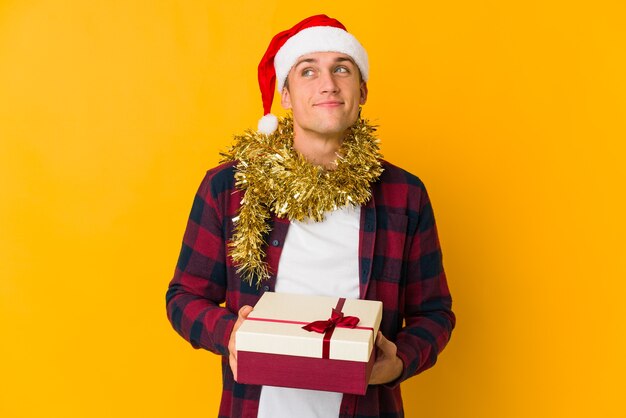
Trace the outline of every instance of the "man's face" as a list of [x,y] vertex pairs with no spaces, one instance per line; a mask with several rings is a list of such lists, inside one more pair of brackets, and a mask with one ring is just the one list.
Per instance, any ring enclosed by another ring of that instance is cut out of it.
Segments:
[[359,69],[348,55],[334,52],[317,52],[304,55],[298,59],[290,71],[288,77],[288,87],[283,88],[281,96],[281,103],[284,108],[292,110],[296,136],[299,132],[317,135],[328,136],[343,135],[349,127],[355,123],[358,116],[359,105],[365,103],[367,96],[367,88],[366,83],[361,81]]

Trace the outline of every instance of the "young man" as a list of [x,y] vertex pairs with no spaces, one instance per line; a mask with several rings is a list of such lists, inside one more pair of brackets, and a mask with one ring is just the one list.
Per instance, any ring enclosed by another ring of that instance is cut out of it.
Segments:
[[[360,118],[360,108],[367,100],[368,61],[366,51],[339,21],[318,14],[275,36],[259,66],[259,80],[265,112],[257,131],[238,137],[225,163],[207,172],[194,201],[178,264],[166,296],[168,317],[176,331],[194,346],[222,355],[223,389],[219,417],[403,417],[400,382],[432,366],[447,343],[455,323],[432,210],[425,187],[417,177],[381,159],[373,128]],[[265,291],[322,295],[383,301],[383,317],[376,343],[378,352],[366,395],[360,396],[328,392],[238,384],[235,333]],[[293,114],[279,121],[270,114],[275,80],[282,105]]]

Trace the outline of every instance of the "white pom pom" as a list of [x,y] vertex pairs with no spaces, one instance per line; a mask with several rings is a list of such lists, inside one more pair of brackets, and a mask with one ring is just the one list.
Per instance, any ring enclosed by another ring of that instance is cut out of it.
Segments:
[[272,133],[277,129],[278,125],[278,120],[276,116],[272,114],[267,114],[260,119],[258,123],[258,131],[268,135]]

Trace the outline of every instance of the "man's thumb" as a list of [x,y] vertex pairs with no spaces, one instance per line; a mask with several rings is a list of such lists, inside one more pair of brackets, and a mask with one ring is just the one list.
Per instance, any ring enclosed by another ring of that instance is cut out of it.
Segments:
[[238,313],[239,318],[244,319],[246,319],[249,314],[253,309],[252,307],[248,305],[245,305],[241,307]]

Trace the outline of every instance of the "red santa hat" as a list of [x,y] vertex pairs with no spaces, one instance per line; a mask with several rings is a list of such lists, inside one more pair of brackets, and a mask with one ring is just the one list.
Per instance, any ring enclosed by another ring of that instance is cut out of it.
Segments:
[[324,15],[316,15],[303,20],[290,29],[279,33],[272,39],[265,54],[258,65],[258,79],[263,103],[264,115],[258,122],[258,131],[269,135],[276,130],[278,122],[276,117],[270,113],[274,95],[274,87],[280,93],[284,85],[290,70],[300,56],[315,52],[339,52],[350,56],[358,67],[363,80],[367,82],[369,70],[368,59],[366,51],[354,36],[347,32],[345,26],[337,20]]

